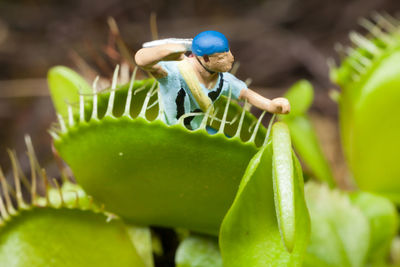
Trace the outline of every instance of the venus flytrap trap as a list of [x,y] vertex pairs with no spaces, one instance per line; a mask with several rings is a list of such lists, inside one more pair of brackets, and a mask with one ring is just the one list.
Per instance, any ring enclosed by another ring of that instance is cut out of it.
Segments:
[[[250,162],[242,179],[237,195],[222,224],[219,239],[223,261],[226,266],[301,266],[309,238],[309,231],[310,223],[307,208],[304,200],[302,171],[299,163],[291,150],[290,142],[282,142],[289,137],[288,128],[282,123],[277,123],[273,126],[272,135],[272,142],[260,149]],[[271,156],[274,160],[271,165]],[[274,173],[272,180],[270,174]]]
[[359,208],[367,219],[369,224],[369,241],[368,253],[366,257],[366,262],[371,265],[380,266],[387,264],[390,253],[390,248],[394,241],[399,229],[399,220],[396,208],[388,199],[377,195],[365,192],[356,192],[349,195],[352,204]]
[[[176,125],[168,125],[163,121],[155,81],[151,79],[139,81],[132,79],[129,85],[116,85],[118,75],[114,75],[114,88],[104,93],[93,93],[89,99],[84,99],[78,92],[81,80],[70,81],[68,89],[76,94],[51,88],[53,99],[64,99],[64,106],[56,106],[59,117],[59,130],[53,133],[55,146],[62,157],[71,168],[80,185],[100,203],[104,203],[106,208],[130,223],[145,225],[186,228],[195,232],[217,235],[223,222],[220,234],[222,244],[238,234],[245,236],[248,231],[254,234],[264,232],[267,228],[269,234],[261,240],[255,239],[249,240],[251,246],[262,246],[267,249],[254,266],[263,266],[265,262],[300,263],[305,250],[309,228],[308,214],[304,202],[301,169],[292,154],[288,130],[282,123],[276,124],[270,136],[261,124],[262,117],[257,119],[229,98],[222,98],[215,104],[214,115],[208,110],[199,129],[188,130],[180,119]],[[255,193],[242,198],[236,197],[235,204],[230,208],[237,192],[241,179],[252,184],[249,190]],[[59,78],[65,70],[56,74],[60,66],[49,71],[50,87],[71,76]],[[246,226],[246,232],[241,231],[239,215],[247,218],[252,222]],[[212,135],[205,130],[211,121],[218,132]],[[221,245],[222,252],[235,254],[235,249]],[[225,266],[231,266],[232,257],[223,255]],[[262,251],[249,249],[246,255],[260,254]],[[252,212],[248,213],[241,205],[251,205]],[[71,111],[68,117],[62,116],[66,109]],[[229,208],[235,215],[225,217]],[[264,184],[268,187],[253,187],[253,184]],[[239,244],[242,242],[230,240],[229,244]],[[244,174],[251,172],[260,173],[255,176]],[[243,255],[242,263],[248,259]],[[252,131],[247,131],[253,124]]]
[[400,36],[399,32],[400,22],[388,15],[374,14],[373,21],[363,19],[361,23],[369,32],[367,38],[354,32],[349,35],[355,47],[341,48],[348,56],[342,62],[340,67],[332,67],[331,76],[333,81],[339,85],[342,90],[338,100],[339,105],[341,134],[345,155],[356,182],[360,189],[378,193],[387,197],[398,204],[400,203],[400,166],[398,162],[398,152],[400,148],[400,128],[398,121],[400,114],[398,106],[400,99]]
[[175,262],[177,267],[207,266],[212,267],[223,267],[222,258],[219,250],[217,238],[208,236],[196,235],[192,235],[184,238],[181,242],[177,250],[175,258]]
[[[112,218],[94,205],[88,196],[76,185],[66,182],[61,186],[56,183],[57,187],[50,187],[45,172],[39,166],[33,151],[29,138],[27,138],[28,153],[31,166],[31,176],[30,181],[21,183],[23,175],[20,171],[14,153],[9,154],[13,163],[14,182],[13,186],[6,182],[4,175],[0,170],[0,178],[2,186],[2,197],[0,197],[0,260],[1,266],[17,267],[36,266],[132,266],[145,267],[132,242],[125,225],[120,219]],[[25,200],[22,195],[22,189],[30,191],[30,201]],[[43,197],[36,193],[39,187],[45,185]]]
[[391,244],[398,230],[398,218],[396,207],[387,199],[383,197],[369,193],[361,192],[350,193],[341,191],[337,189],[331,190],[325,185],[319,185],[314,182],[308,182],[305,187],[305,194],[311,219],[311,236],[304,262],[304,266],[308,267],[333,266],[388,266],[389,252]]

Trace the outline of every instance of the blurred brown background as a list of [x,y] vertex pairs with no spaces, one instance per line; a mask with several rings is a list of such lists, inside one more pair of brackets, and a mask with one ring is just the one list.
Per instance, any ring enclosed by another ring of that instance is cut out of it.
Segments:
[[132,53],[141,47],[142,43],[152,39],[150,24],[151,14],[156,17],[159,38],[172,37],[192,37],[204,30],[219,30],[228,37],[232,51],[240,65],[237,76],[244,80],[251,76],[253,82],[251,87],[268,97],[281,95],[290,84],[301,78],[309,79],[316,88],[315,102],[312,109],[312,117],[329,158],[334,165],[337,178],[343,179],[345,172],[338,137],[336,104],[328,98],[328,91],[334,87],[330,82],[326,60],[332,57],[338,62],[334,47],[335,43],[349,44],[347,33],[353,29],[363,32],[357,24],[359,17],[367,17],[374,11],[385,11],[395,16],[400,7],[400,1],[392,0],[325,1],[313,0],[259,0],[221,1],[199,0],[195,1],[173,0],[162,1],[130,0],[106,0],[100,1],[78,0],[68,1],[0,0],[0,164],[7,173],[9,164],[6,148],[15,148],[24,163],[24,134],[31,135],[42,165],[54,170],[50,148],[50,137],[46,132],[55,118],[46,83],[46,72],[53,65],[65,65],[76,68],[77,54],[103,76],[108,77],[115,62],[104,56],[109,35],[108,17],[113,17],[119,26],[121,35]]

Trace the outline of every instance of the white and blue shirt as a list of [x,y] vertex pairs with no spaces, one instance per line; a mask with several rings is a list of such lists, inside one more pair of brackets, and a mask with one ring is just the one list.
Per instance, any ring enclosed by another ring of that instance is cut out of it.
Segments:
[[[167,76],[158,79],[161,99],[164,109],[165,119],[167,124],[171,125],[176,123],[182,115],[195,112],[202,112],[180,72],[177,65],[180,61],[162,61],[158,63],[167,73]],[[229,90],[231,90],[231,97],[236,100],[239,98],[241,90],[247,89],[247,85],[242,81],[238,79],[233,75],[227,72],[219,73],[218,79],[214,87],[210,90],[200,83],[201,87],[206,95],[211,99],[213,103],[222,95],[229,96]],[[190,125],[192,129],[197,129],[200,125],[204,116],[202,114],[197,116],[191,116],[184,119],[185,125]]]

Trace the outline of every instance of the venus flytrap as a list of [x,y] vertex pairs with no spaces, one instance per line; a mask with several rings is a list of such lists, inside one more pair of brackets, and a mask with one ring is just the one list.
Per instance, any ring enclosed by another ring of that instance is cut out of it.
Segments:
[[400,99],[400,36],[399,32],[400,22],[388,15],[374,14],[372,22],[364,19],[360,22],[369,32],[367,38],[354,32],[349,35],[355,47],[342,48],[347,55],[339,67],[333,67],[331,73],[332,80],[338,84],[342,90],[338,100],[342,142],[347,161],[358,186],[364,190],[378,193],[387,197],[398,204],[400,203],[400,166],[398,162],[398,152],[400,148],[400,127],[398,121],[400,114],[398,106]]
[[[221,98],[215,105],[214,114],[207,111],[200,128],[192,131],[186,128],[181,121],[174,125],[164,123],[158,99],[157,88],[154,80],[133,81],[127,85],[116,85],[117,74],[113,80],[116,90],[94,94],[83,102],[80,95],[52,89],[53,98],[68,100],[65,105],[56,107],[62,127],[53,133],[55,146],[63,159],[68,163],[80,185],[100,203],[104,203],[106,208],[130,223],[186,228],[196,232],[217,235],[223,220],[223,225],[234,225],[238,223],[236,217],[224,217],[232,203],[243,175],[253,169],[263,174],[254,178],[245,175],[244,180],[253,180],[269,186],[252,188],[256,194],[245,198],[255,205],[258,196],[264,195],[261,206],[255,206],[248,215],[245,209],[235,208],[235,215],[247,216],[256,222],[259,213],[263,217],[260,223],[248,225],[252,232],[264,231],[266,226],[273,239],[251,240],[252,246],[259,245],[268,248],[264,258],[253,266],[263,266],[264,262],[300,264],[307,240],[309,225],[307,211],[304,204],[302,175],[298,163],[294,163],[287,129],[280,123],[274,128],[283,128],[271,133],[283,144],[273,146],[265,128],[261,124],[262,117],[257,119],[228,98]],[[73,122],[67,122],[61,111],[69,108],[67,103],[79,103],[72,113]],[[221,227],[220,240],[225,240],[236,233],[236,227]],[[214,128],[220,131],[211,136],[205,128],[211,121]],[[247,166],[253,157],[262,157],[262,164]],[[57,76],[58,67],[50,71],[49,79]],[[231,266],[229,257],[223,257],[225,266]],[[222,252],[234,253],[232,249],[222,246]],[[78,87],[74,85],[66,89],[77,92]],[[242,201],[236,196],[235,202],[240,208]],[[246,255],[261,252],[249,250]],[[57,78],[49,85],[57,86]],[[281,187],[282,180],[286,184],[291,186]],[[277,184],[272,189],[272,178]],[[93,117],[96,106],[98,115]]]
[[360,209],[369,222],[370,228],[369,238],[370,240],[367,257],[366,261],[371,265],[380,266],[387,264],[390,248],[398,231],[399,221],[398,215],[396,211],[396,207],[387,199],[371,193],[363,192],[355,192],[349,196],[352,203]]
[[335,266],[339,267],[374,266],[389,266],[388,260],[390,246],[398,230],[398,217],[395,206],[387,199],[383,197],[369,193],[363,192],[348,193],[337,189],[331,190],[325,185],[319,185],[314,182],[308,182],[305,187],[305,194],[311,219],[311,236],[307,251],[305,258],[304,266],[308,267]]
[[[287,128],[283,123],[277,123],[273,126],[272,135],[272,141],[260,149],[250,162],[242,179],[238,192],[232,205],[226,215],[222,224],[219,239],[223,261],[226,266],[301,266],[309,238],[309,216],[304,200],[302,171],[299,162],[290,149],[290,142],[281,142],[290,135]],[[289,187],[284,189],[279,186],[284,185]],[[275,158],[271,165],[271,157]],[[269,178],[274,173],[274,179]]]
[[175,262],[177,267],[190,267],[194,266],[203,267],[222,267],[222,260],[219,249],[218,244],[217,238],[208,236],[196,235],[190,235],[182,240],[177,250],[175,258]]
[[[0,172],[0,179],[2,183],[3,195],[0,199],[0,260],[1,266],[13,267],[40,266],[130,266],[145,267],[134,246],[128,234],[125,224],[119,219],[109,219],[110,215],[105,213],[95,206],[87,195],[78,186],[65,182],[62,187],[57,184],[57,188],[45,187],[43,197],[36,193],[38,186],[49,184],[45,174],[38,164],[28,137],[27,139],[28,151],[32,172],[29,184],[21,183],[21,174],[16,164],[13,165],[15,183],[12,187],[5,180],[4,174]],[[23,188],[31,193],[29,201],[25,200],[22,195]],[[13,153],[11,155],[12,161],[17,163]],[[12,199],[16,200],[13,205]],[[15,192],[15,199],[12,193]],[[24,188],[27,184],[28,188]]]

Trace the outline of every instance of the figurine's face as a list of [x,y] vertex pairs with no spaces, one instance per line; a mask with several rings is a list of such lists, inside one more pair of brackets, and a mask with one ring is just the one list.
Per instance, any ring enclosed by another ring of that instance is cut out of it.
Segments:
[[234,60],[234,58],[230,50],[229,52],[217,53],[208,56],[204,56],[202,59],[202,63],[203,63],[205,67],[212,71],[217,72],[225,72],[229,71],[232,67]]

